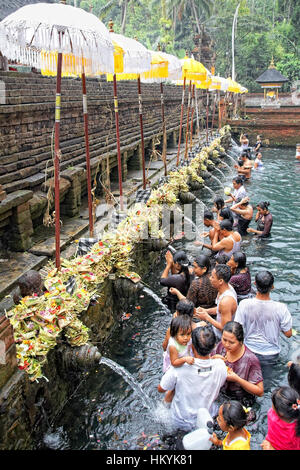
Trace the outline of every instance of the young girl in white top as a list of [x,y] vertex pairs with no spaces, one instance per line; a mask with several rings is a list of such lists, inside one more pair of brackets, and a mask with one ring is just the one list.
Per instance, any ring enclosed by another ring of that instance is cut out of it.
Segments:
[[[173,367],[179,367],[186,363],[193,364],[194,358],[192,355],[192,344],[191,340],[192,324],[192,320],[190,316],[186,315],[180,315],[172,319],[170,327],[170,337],[164,355],[163,370],[164,374],[172,364]],[[164,401],[168,403],[172,401],[174,395],[174,391],[168,391],[165,395]]]

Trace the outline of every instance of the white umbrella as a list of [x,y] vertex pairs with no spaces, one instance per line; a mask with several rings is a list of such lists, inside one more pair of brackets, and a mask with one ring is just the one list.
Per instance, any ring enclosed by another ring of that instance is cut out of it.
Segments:
[[[103,23],[94,15],[69,5],[65,5],[65,0],[58,4],[49,4],[41,3],[24,6],[0,22],[0,51],[10,60],[14,60],[37,68],[41,67],[41,59],[45,56],[40,52],[57,52],[57,60],[55,70],[57,76],[56,85],[55,130],[55,159],[54,168],[55,190],[55,223],[56,245],[56,267],[60,269],[60,216],[59,193],[59,166],[60,152],[59,148],[60,130],[61,84],[61,79],[63,64],[63,55],[71,55],[82,60],[74,61],[75,66],[74,73],[80,73],[77,68],[85,61],[91,68],[90,72],[96,71],[113,72],[114,68],[113,52],[114,48],[107,29]],[[88,192],[90,216],[90,231],[92,222],[91,206],[92,208],[89,156],[87,133],[87,117],[86,94],[83,98],[85,124]],[[81,70],[83,77],[85,70]]]

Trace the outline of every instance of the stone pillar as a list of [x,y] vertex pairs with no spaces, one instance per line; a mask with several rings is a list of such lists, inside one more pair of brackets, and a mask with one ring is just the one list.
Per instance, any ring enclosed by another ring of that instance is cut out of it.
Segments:
[[67,180],[71,183],[71,187],[68,191],[63,203],[61,206],[61,213],[68,216],[73,217],[79,214],[81,202],[81,178],[84,172],[84,168],[76,168],[64,170],[61,174],[62,177]]
[[8,240],[8,244],[10,249],[14,251],[27,251],[32,245],[32,241],[31,236],[33,233],[33,228],[30,210],[29,200],[23,203],[13,208],[12,213],[10,220],[11,228],[11,235]]

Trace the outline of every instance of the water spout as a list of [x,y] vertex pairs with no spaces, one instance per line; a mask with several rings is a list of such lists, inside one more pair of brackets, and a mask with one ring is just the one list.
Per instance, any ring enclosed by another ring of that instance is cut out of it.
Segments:
[[129,372],[123,367],[118,364],[112,360],[105,357],[101,357],[99,364],[103,364],[109,367],[115,372],[121,376],[132,388],[138,395],[142,402],[144,406],[150,410],[154,410],[154,404],[148,395],[144,391],[141,386]]
[[226,155],[229,159],[230,157],[230,159],[234,164],[235,166],[237,162],[236,161],[229,153],[226,153]]
[[145,286],[144,285],[143,290],[146,293],[155,300],[155,301],[162,309],[165,313],[170,314],[170,310],[167,307],[157,295],[149,288]]
[[217,181],[219,185],[223,188],[223,184],[222,183],[215,175],[211,175],[211,177]]
[[221,174],[224,179],[225,177],[225,176],[223,172],[217,167],[216,166],[214,170],[219,172]]
[[212,189],[205,185],[204,188],[204,189],[208,190],[212,195],[214,199],[215,197],[215,193]]

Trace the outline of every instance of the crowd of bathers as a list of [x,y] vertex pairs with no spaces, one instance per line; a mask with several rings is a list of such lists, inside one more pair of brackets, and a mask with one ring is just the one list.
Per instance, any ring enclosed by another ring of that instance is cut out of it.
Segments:
[[[204,212],[203,223],[206,229],[195,243],[199,248],[199,254],[193,258],[192,265],[185,251],[168,250],[165,255],[166,265],[161,275],[160,283],[168,289],[163,300],[168,306],[173,316],[163,342],[163,375],[157,390],[164,395],[164,405],[169,408],[174,429],[189,433],[197,428],[197,414],[199,409],[206,408],[214,421],[214,432],[211,437],[212,449],[221,447],[225,450],[251,450],[251,436],[246,425],[256,420],[253,410],[257,397],[263,397],[274,366],[278,363],[281,348],[280,341],[281,334],[288,338],[292,337],[292,318],[286,304],[271,299],[271,292],[274,286],[274,277],[271,271],[263,270],[256,273],[253,286],[246,255],[242,250],[242,238],[251,234],[259,238],[270,238],[273,219],[267,200],[257,203],[255,214],[245,187],[253,171],[263,169],[261,149],[263,145],[260,135],[253,149],[249,146],[248,136],[243,134],[240,139],[240,155],[235,166],[237,173],[233,180],[233,190],[226,189],[227,198],[217,197],[212,208]],[[287,385],[278,386],[271,391],[272,406],[268,412],[264,440],[260,443],[263,450],[300,450],[300,357],[294,362],[289,361],[287,365]],[[257,228],[249,227],[253,218]]]

